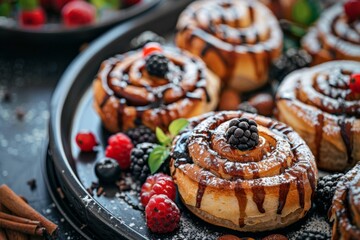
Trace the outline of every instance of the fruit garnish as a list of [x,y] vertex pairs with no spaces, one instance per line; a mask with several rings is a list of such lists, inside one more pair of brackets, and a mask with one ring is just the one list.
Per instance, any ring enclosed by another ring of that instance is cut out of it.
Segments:
[[344,10],[346,15],[347,15],[349,22],[353,22],[358,19],[360,18],[360,0],[348,0],[344,5]]
[[307,26],[314,22],[319,16],[321,11],[321,8],[318,2],[319,1],[309,0],[297,0],[293,6],[292,9],[292,19],[297,23]]
[[145,142],[147,143],[142,143],[138,144],[132,149],[131,154],[131,164],[130,169],[132,173],[133,177],[141,182],[145,182],[146,178],[150,175],[150,170],[148,165],[148,161],[150,154],[153,150],[156,145],[152,143],[149,143]]
[[96,16],[96,8],[91,4],[87,2],[83,1],[73,1],[69,2],[63,7],[61,12],[64,24],[69,27],[71,27],[85,25],[95,22]]
[[124,7],[125,5],[127,7],[132,6],[141,2],[143,0],[123,0]]
[[164,194],[170,198],[171,200],[175,200],[176,194],[176,188],[175,184],[170,176],[167,175],[162,173],[158,173],[156,174],[148,177],[145,182],[142,186],[140,196],[142,205],[145,206],[148,204],[149,200],[153,195]]
[[148,162],[151,173],[152,174],[156,172],[157,172],[160,167],[165,161],[169,157],[170,151],[171,143],[175,136],[177,135],[188,126],[189,123],[187,119],[181,118],[176,120],[175,120],[170,124],[168,129],[169,133],[169,135],[164,133],[164,132],[161,128],[157,127],[156,130],[156,136],[160,144],[161,145],[157,145],[151,153],[149,157]]
[[169,70],[169,60],[164,55],[156,53],[153,53],[147,57],[146,60],[146,69],[149,74],[153,76],[160,77],[164,77]]
[[360,93],[360,74],[352,74],[350,77],[350,82],[349,86],[352,92],[356,93]]
[[89,152],[93,151],[94,147],[98,145],[95,135],[92,132],[88,131],[80,131],[76,136],[76,142],[81,151],[85,152]]
[[37,27],[41,26],[45,23],[46,19],[45,13],[44,12],[42,8],[35,8],[37,9],[27,10],[20,10],[19,15],[19,20],[21,25],[25,27]]
[[339,173],[336,174],[323,176],[319,179],[317,188],[316,192],[316,196],[315,200],[317,207],[316,209],[323,213],[327,214],[328,211],[331,205],[332,201],[336,188],[337,183],[341,177],[345,174]]
[[107,1],[101,0],[90,0],[91,3],[98,9],[119,9],[121,6],[121,1],[117,0],[105,0]]
[[116,160],[108,158],[96,163],[95,168],[95,173],[101,183],[109,184],[110,183],[115,183],[119,178],[121,171],[120,167]]
[[154,195],[149,201],[145,209],[146,221],[147,226],[152,232],[157,233],[166,233],[171,232],[177,228],[178,228],[180,220],[180,212],[178,208],[174,202],[165,195],[161,194],[159,195]]
[[146,57],[151,54],[156,53],[162,53],[162,48],[160,44],[156,42],[151,42],[149,43],[148,43],[144,46],[142,50],[143,50],[143,56]]
[[9,2],[5,1],[4,2],[0,2],[0,16],[3,16],[8,17],[10,15],[11,11],[11,6]]
[[120,166],[121,169],[124,170],[128,169],[130,167],[131,163],[130,156],[132,148],[133,150],[133,145],[130,138],[126,135],[122,133],[118,133],[116,134],[111,136],[108,140],[108,144],[109,144],[106,148],[105,152],[105,156],[116,160]]
[[38,8],[39,7],[39,3],[38,0],[19,0],[18,3],[19,8],[22,10],[33,10]]
[[235,119],[230,122],[228,130],[226,131],[226,135],[227,141],[231,146],[240,150],[243,151],[249,150],[255,147],[259,142],[259,136],[256,122],[252,120],[250,120],[246,118],[243,118],[239,119]]
[[128,135],[132,141],[135,147],[138,144],[146,142],[147,143],[155,143],[157,142],[155,133],[149,128],[143,125],[140,126],[135,128],[129,129],[126,133],[126,135]]

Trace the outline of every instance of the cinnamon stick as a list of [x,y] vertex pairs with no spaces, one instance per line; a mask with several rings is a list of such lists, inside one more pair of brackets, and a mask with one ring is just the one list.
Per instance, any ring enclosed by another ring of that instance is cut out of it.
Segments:
[[8,239],[3,229],[1,227],[0,229],[0,240],[8,240]]
[[39,226],[42,224],[38,221],[36,221],[20,217],[19,217],[2,212],[0,212],[0,219],[10,220],[15,222],[27,224],[31,224]]
[[[7,238],[7,239],[12,240],[28,240],[28,235],[27,235],[23,233],[8,229],[5,230],[5,231]],[[11,214],[11,212],[2,205],[0,203],[0,211],[3,211],[4,213]],[[22,198],[24,201],[25,202],[27,203],[24,199]],[[0,239],[1,240],[1,237]]]
[[32,235],[43,236],[44,231],[45,229],[36,225],[32,224],[28,224],[20,223],[9,220],[1,219],[0,217],[0,227],[5,228],[3,229],[8,229]]
[[58,226],[49,220],[47,219],[27,204],[6,185],[1,185],[0,188],[0,204],[4,205],[7,208],[13,213],[18,216],[25,218],[32,219],[40,222],[42,226],[44,226],[47,231],[50,235],[53,235],[56,231],[58,227]]

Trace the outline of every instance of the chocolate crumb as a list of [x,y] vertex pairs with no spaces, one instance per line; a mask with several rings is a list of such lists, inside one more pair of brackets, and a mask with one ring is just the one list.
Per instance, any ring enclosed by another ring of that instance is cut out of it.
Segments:
[[12,100],[12,96],[11,92],[7,89],[4,91],[3,98],[3,102],[10,102]]
[[22,121],[23,120],[25,115],[25,111],[20,107],[19,107],[17,108],[16,109],[16,116],[19,121]]
[[63,192],[61,188],[57,188],[57,191],[61,199],[64,199],[65,197]]
[[30,187],[31,191],[35,190],[37,187],[36,180],[34,179],[30,179],[32,180],[27,181],[27,185]]

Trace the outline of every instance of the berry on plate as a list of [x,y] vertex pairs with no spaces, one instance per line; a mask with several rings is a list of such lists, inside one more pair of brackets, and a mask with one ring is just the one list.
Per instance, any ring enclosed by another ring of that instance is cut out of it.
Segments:
[[150,169],[148,165],[148,159],[150,154],[153,150],[156,145],[151,143],[140,143],[142,144],[137,144],[133,149],[131,153],[131,164],[130,168],[133,176],[136,179],[140,180],[140,182],[145,182],[146,178],[150,175]]
[[91,4],[87,2],[83,1],[73,1],[69,2],[63,7],[61,12],[64,24],[69,27],[71,27],[85,25],[95,22],[96,16],[96,8]]
[[112,158],[116,160],[119,164],[121,169],[125,170],[129,168],[131,164],[130,156],[131,154],[131,150],[133,149],[133,145],[130,138],[126,135],[122,133],[118,133],[116,134],[111,136],[108,140],[108,145],[105,152],[106,157]]
[[344,9],[350,23],[360,18],[360,0],[348,0],[344,5]]
[[141,126],[135,128],[129,129],[126,133],[130,138],[135,146],[138,144],[146,142],[149,143],[155,143],[157,142],[155,132],[153,131],[149,128],[145,126],[141,125]]
[[76,142],[81,151],[86,152],[94,151],[93,150],[93,148],[98,145],[95,135],[92,132],[83,130],[85,131],[80,131],[76,136]]
[[95,173],[101,183],[105,183],[107,184],[111,183],[115,183],[119,178],[121,171],[119,164],[114,159],[106,158],[101,161],[96,163],[95,168]]
[[141,0],[123,0],[124,7],[125,6],[127,7],[132,6],[141,2]]
[[46,19],[45,13],[44,12],[42,8],[34,8],[36,9],[28,10],[20,10],[19,15],[19,20],[21,25],[27,27],[37,27],[41,26],[45,23]]
[[349,86],[352,92],[356,93],[360,93],[360,74],[352,74],[350,77],[350,82]]
[[171,232],[177,228],[178,228],[180,220],[180,212],[178,208],[174,202],[164,194],[159,194],[161,195],[156,195],[151,198],[145,209],[146,223],[148,227],[152,232],[157,233],[166,233]]
[[175,200],[176,194],[176,188],[175,184],[170,176],[167,175],[162,173],[159,173],[148,177],[145,182],[142,186],[140,195],[141,201],[144,207],[148,204],[149,200],[152,196],[160,194],[164,194],[170,198],[171,200]]
[[160,44],[156,42],[150,42],[148,43],[144,46],[142,50],[143,50],[143,56],[146,57],[151,54],[156,53],[162,53],[162,48]]

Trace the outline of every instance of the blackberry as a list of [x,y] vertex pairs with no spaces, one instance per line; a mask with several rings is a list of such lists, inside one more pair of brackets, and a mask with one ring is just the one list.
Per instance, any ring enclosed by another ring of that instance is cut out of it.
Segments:
[[151,31],[145,31],[137,37],[131,40],[131,44],[130,42],[131,47],[133,50],[138,49],[144,47],[147,43],[152,42],[159,42],[162,46],[165,42],[164,38]]
[[272,67],[270,73],[270,78],[275,79],[281,81],[290,73],[295,70],[303,68],[309,66],[312,60],[311,56],[304,50],[298,50],[294,48],[290,48],[276,61],[272,64]]
[[161,77],[165,77],[166,74],[169,70],[169,59],[164,56],[165,55],[155,53],[146,58],[146,69],[149,74],[154,76]]
[[247,102],[244,102],[238,105],[238,110],[241,110],[242,111],[251,113],[256,114],[258,113],[257,109],[250,104],[250,103],[246,101]]
[[252,120],[250,120],[246,118],[242,118],[240,119],[235,119],[230,122],[228,130],[226,131],[226,135],[227,141],[231,146],[238,149],[242,151],[251,149],[255,147],[259,142],[259,138],[257,126],[256,122]]
[[317,207],[320,211],[320,212],[327,213],[331,205],[333,196],[335,192],[337,183],[338,181],[343,175],[342,173],[336,173],[338,174],[328,175],[320,178],[318,183],[317,190],[317,195],[315,200]]
[[131,138],[129,139],[131,139],[134,146],[135,146],[138,144],[146,142],[151,143],[155,143],[157,142],[155,133],[149,128],[143,125],[140,126],[136,128],[130,129],[125,133]]
[[133,149],[131,153],[131,164],[130,169],[132,173],[134,178],[140,180],[140,182],[144,182],[146,179],[150,174],[150,169],[148,165],[148,159],[150,155],[151,151],[152,152],[156,145],[152,143],[140,143],[134,148]]
[[324,233],[314,231],[310,231],[307,230],[303,231],[302,231],[300,236],[297,236],[296,240],[326,240],[331,239],[329,238],[331,237]]

